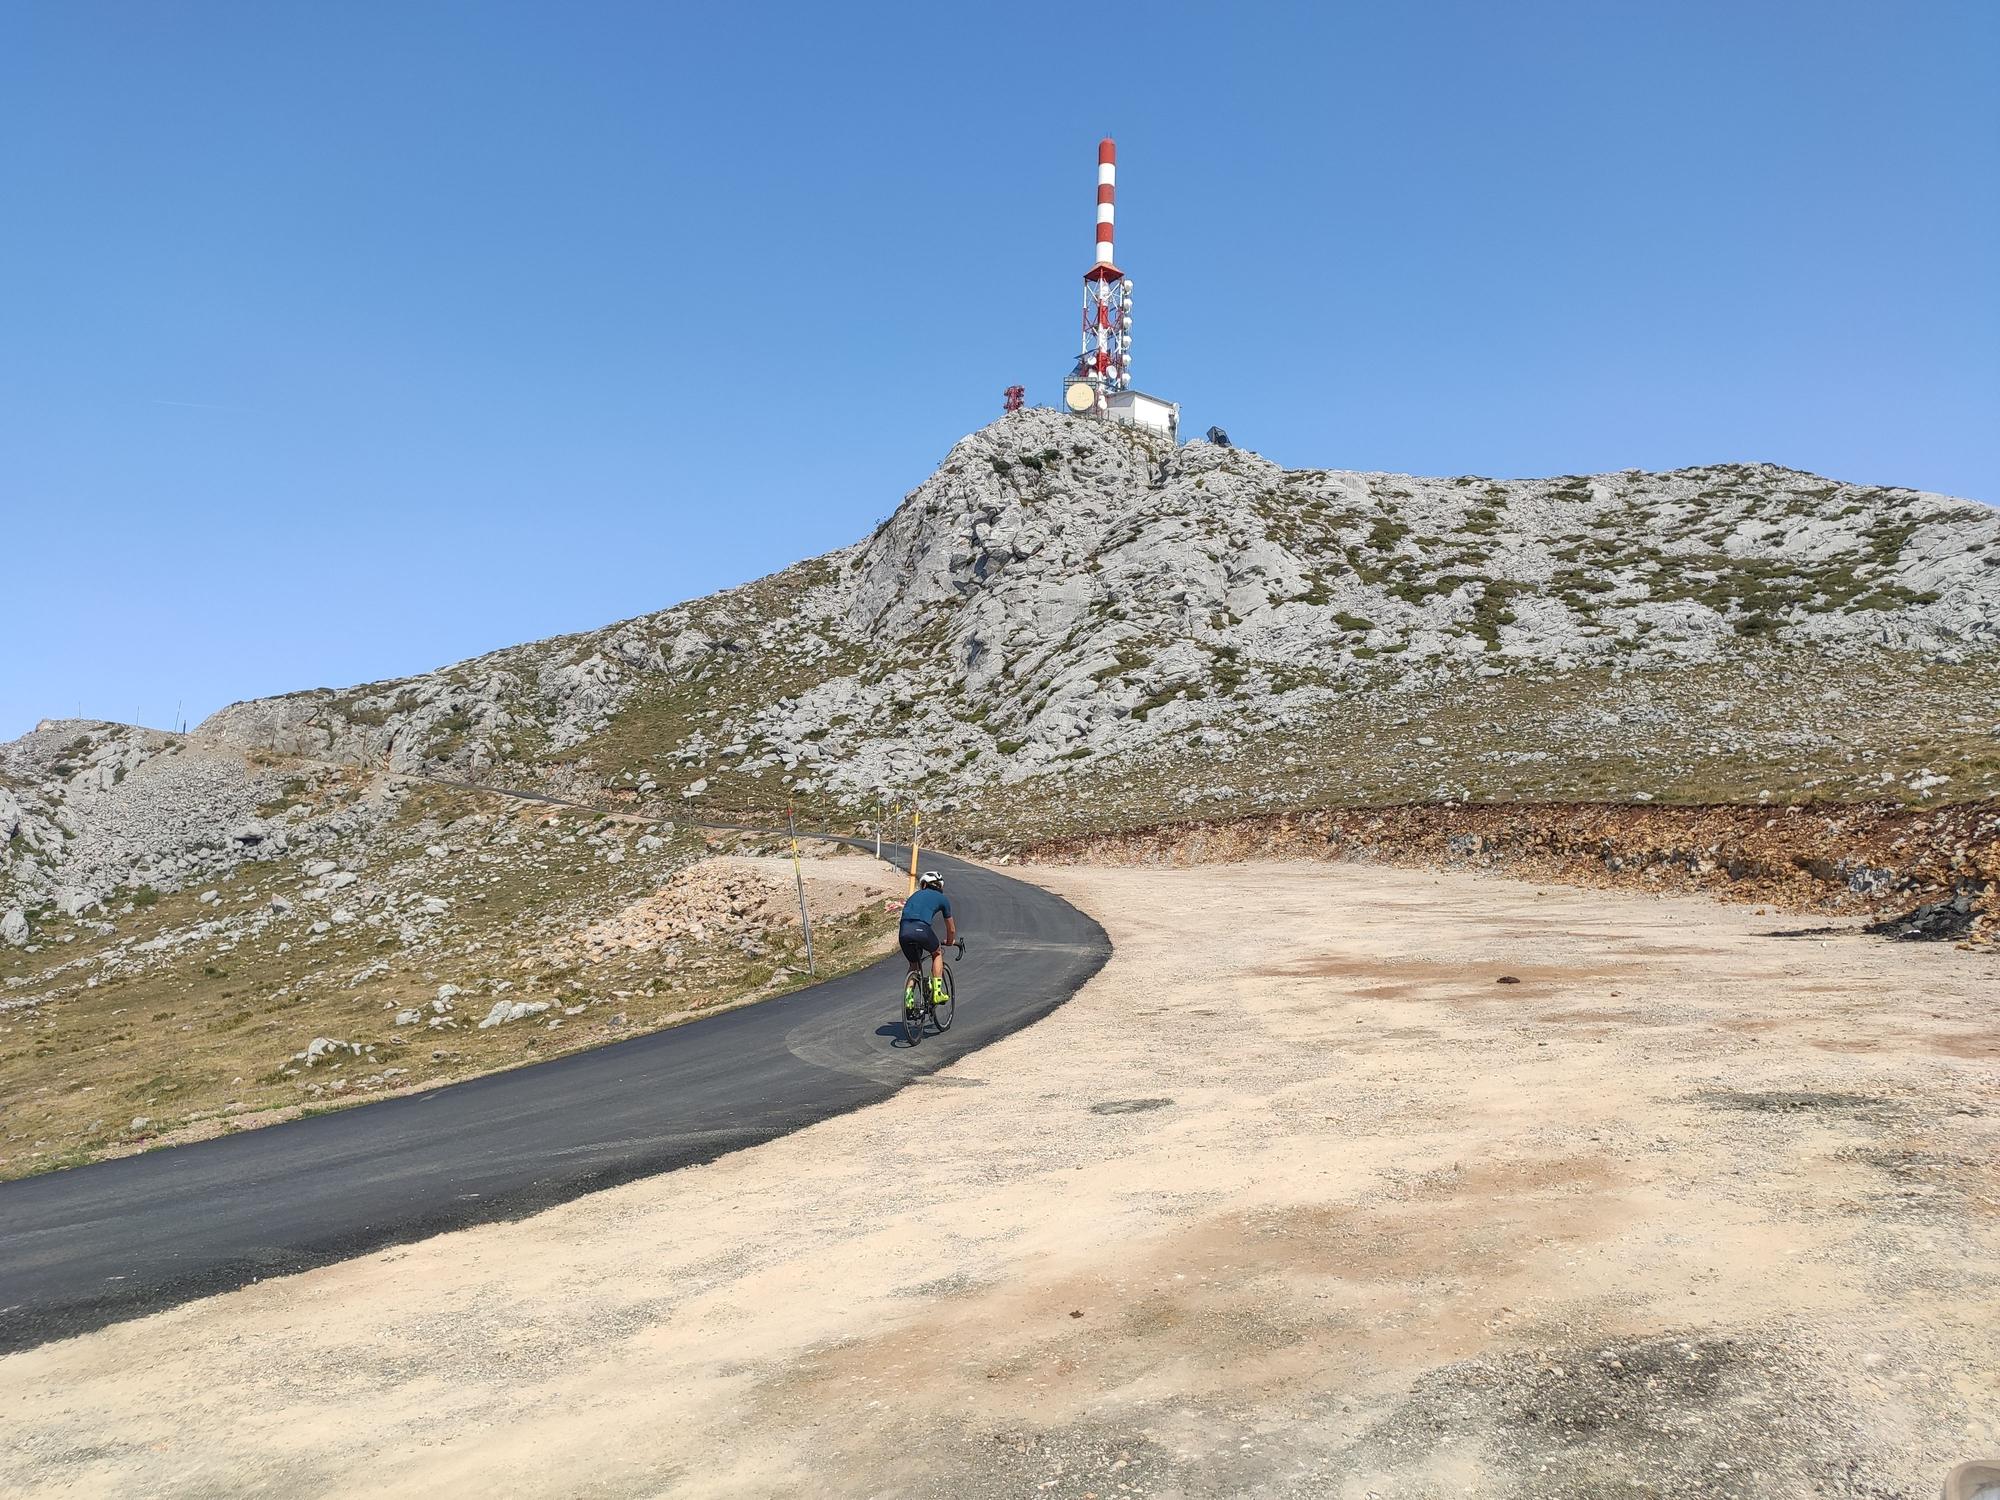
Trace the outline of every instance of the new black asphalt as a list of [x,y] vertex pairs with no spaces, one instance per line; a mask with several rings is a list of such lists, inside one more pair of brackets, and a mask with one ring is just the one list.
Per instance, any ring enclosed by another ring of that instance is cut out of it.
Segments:
[[779,998],[526,1067],[258,1130],[0,1184],[0,1352],[16,1350],[259,1280],[475,1223],[519,1216],[600,1188],[710,1159],[886,1097],[905,1084],[1045,1015],[1106,962],[1111,946],[1097,923],[1050,893],[1004,875],[932,853],[924,863],[943,872],[968,952],[953,964],[960,996],[954,1027],[909,1046],[899,1025],[901,958]]

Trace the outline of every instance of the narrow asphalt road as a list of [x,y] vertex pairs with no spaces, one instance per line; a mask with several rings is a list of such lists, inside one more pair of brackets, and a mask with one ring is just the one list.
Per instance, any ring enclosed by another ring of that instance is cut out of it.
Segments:
[[925,861],[944,873],[968,952],[955,966],[961,1003],[953,1030],[908,1047],[897,1023],[900,958],[782,997],[622,1042],[424,1092],[222,1138],[0,1184],[0,1354],[252,1282],[470,1224],[522,1215],[595,1189],[706,1160],[886,1097],[904,1084],[1040,1017],[1070,996],[1109,958],[1110,944],[1098,924],[1051,894],[1012,878],[936,854]]

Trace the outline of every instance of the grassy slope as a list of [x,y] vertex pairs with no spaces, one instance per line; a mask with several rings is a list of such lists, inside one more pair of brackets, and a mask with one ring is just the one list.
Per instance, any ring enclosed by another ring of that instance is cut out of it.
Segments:
[[[1713,802],[1809,799],[1827,801],[1969,801],[2000,796],[2000,660],[1988,655],[1957,665],[1872,653],[1832,666],[1810,651],[1771,647],[1740,661],[1645,672],[1600,668],[1463,678],[1443,686],[1401,691],[1385,669],[1380,690],[1337,690],[1303,710],[1296,725],[1210,744],[1199,731],[1165,735],[1140,752],[1105,757],[1090,749],[1020,783],[938,791],[931,804],[937,835],[1009,841],[1286,806],[1361,805],[1431,800]],[[728,663],[699,683],[641,693],[574,762],[589,782],[621,789],[649,772],[662,783],[658,795],[619,794],[619,803],[666,812],[679,806],[679,787],[699,776],[710,782],[702,804],[710,813],[774,814],[796,799],[802,819],[861,827],[878,809],[839,809],[824,797],[790,795],[777,769],[751,775],[718,768],[714,755],[682,761],[675,752],[703,721],[701,703],[742,690],[751,670]],[[1227,673],[1176,690],[1227,698]],[[1296,669],[1302,687],[1315,676],[1309,663]],[[1925,772],[1950,778],[1939,785],[1922,785]],[[838,755],[838,731],[824,745]]]
[[[1188,736],[1139,758],[1087,759],[969,807],[956,819],[969,833],[1004,839],[1138,827],[1167,818],[1221,816],[1285,807],[1382,805],[1429,801],[1649,801],[1688,805],[1769,800],[1960,802],[2000,797],[2000,663],[1989,658],[1958,666],[1871,659],[1841,665],[1835,678],[1809,653],[1775,653],[1754,662],[1641,674],[1602,669],[1469,680],[1414,693],[1348,695],[1301,728],[1211,748]],[[1950,778],[1936,787],[1921,784],[1926,771]]]
[[[702,840],[683,832],[659,852],[613,863],[579,839],[598,819],[427,786],[406,798],[387,848],[377,846],[361,884],[315,904],[297,860],[248,865],[213,886],[222,899],[205,906],[194,888],[114,912],[115,936],[98,936],[93,922],[48,921],[36,933],[42,952],[0,948],[0,979],[35,976],[35,983],[0,990],[6,1001],[48,994],[45,1004],[0,1012],[0,1179],[73,1163],[179,1132],[179,1139],[268,1121],[272,1112],[334,1106],[410,1086],[428,1086],[593,1045],[805,983],[802,945],[780,936],[755,955],[719,945],[676,965],[644,953],[588,962],[562,940],[659,886],[664,876],[706,851]],[[373,928],[361,921],[314,936],[309,923],[338,904],[368,912],[356,894],[372,882],[442,896],[453,903],[452,917],[430,938],[404,945],[391,920]],[[252,912],[276,896],[294,902],[295,913],[253,935],[190,942],[144,967],[135,962],[104,972],[96,961],[115,944],[182,933],[221,912]],[[887,918],[870,911],[815,927],[820,975],[848,971],[888,951]],[[449,1028],[392,1025],[397,1009],[427,1005],[445,983],[462,986]],[[497,997],[554,1002],[548,1013],[483,1031],[475,1024]],[[373,1046],[308,1068],[293,1059],[316,1036]],[[441,859],[423,851],[441,838],[453,852]],[[437,831],[471,814],[490,821]],[[85,960],[51,978],[52,967]]]

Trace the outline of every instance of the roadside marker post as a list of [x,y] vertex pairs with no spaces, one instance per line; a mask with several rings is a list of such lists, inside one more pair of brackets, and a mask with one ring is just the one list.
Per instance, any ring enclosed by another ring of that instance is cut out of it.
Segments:
[[812,937],[806,898],[804,890],[794,811],[788,804],[787,813],[788,829],[807,960],[809,977],[816,975]]
[[910,893],[915,894],[917,878],[919,855],[921,816],[920,810],[912,810],[912,835],[909,877],[910,881]]

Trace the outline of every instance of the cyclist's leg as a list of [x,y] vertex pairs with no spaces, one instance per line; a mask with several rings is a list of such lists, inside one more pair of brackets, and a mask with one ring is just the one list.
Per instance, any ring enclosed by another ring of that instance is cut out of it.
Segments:
[[925,987],[922,993],[934,998],[936,977],[941,959],[938,940],[934,930],[926,925],[920,938],[922,971],[920,981]]
[[913,928],[905,927],[899,933],[899,945],[908,965],[908,974],[905,993],[919,995],[925,992],[916,987],[926,983],[922,971],[926,950]]

